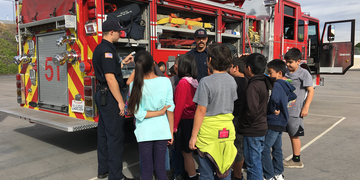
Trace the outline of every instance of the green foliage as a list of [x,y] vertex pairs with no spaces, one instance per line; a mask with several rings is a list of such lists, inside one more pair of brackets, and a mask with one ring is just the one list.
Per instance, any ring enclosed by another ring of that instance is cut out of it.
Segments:
[[354,54],[356,55],[360,55],[360,47],[355,47],[354,50],[355,51]]
[[355,47],[356,47],[360,48],[360,42],[356,44]]
[[5,31],[4,34],[6,34],[9,38],[13,38],[13,36],[7,31]]
[[13,57],[17,55],[17,46],[16,41],[14,35],[16,33],[15,29],[11,26],[2,24],[1,26],[0,24],[0,74],[14,74],[18,72],[18,66],[12,62]]
[[16,74],[18,71],[18,67],[17,65],[13,63],[8,65],[6,64],[2,61],[1,62],[1,57],[0,59],[0,74]]

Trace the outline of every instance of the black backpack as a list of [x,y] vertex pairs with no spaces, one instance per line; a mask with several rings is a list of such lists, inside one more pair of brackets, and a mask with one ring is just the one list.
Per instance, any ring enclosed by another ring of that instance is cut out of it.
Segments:
[[117,20],[123,27],[127,28],[126,32],[128,38],[131,38],[135,40],[139,40],[144,38],[144,31],[145,29],[144,22],[141,18],[141,12],[140,8],[138,4],[133,3],[133,4],[128,5],[122,7],[111,13],[107,14],[109,18],[113,18]]

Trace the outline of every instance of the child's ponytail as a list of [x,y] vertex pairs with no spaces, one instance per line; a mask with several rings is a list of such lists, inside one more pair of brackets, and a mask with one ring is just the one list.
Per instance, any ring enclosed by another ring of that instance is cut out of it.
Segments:
[[144,82],[144,76],[150,72],[152,71],[153,63],[153,59],[150,53],[146,51],[139,51],[136,55],[134,59],[135,63],[135,74],[132,88],[128,102],[128,112],[132,114],[136,113],[139,108],[140,100],[141,102],[142,93],[142,89]]

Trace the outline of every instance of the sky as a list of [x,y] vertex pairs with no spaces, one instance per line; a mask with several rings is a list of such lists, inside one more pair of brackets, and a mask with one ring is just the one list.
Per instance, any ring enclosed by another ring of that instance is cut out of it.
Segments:
[[[302,8],[302,12],[309,12],[311,16],[319,19],[321,24],[320,31],[322,31],[324,22],[351,19],[356,19],[356,24],[355,31],[356,29],[355,38],[355,44],[360,42],[360,0],[341,0],[343,1],[335,0],[293,0],[296,2],[300,3]],[[0,0],[0,20],[7,20],[7,16],[9,16],[9,20],[13,20],[14,16],[13,4],[12,0]],[[343,38],[343,34],[346,34],[346,30],[341,27],[335,26],[336,38],[339,39]]]
[[[311,16],[316,18],[320,20],[320,33],[322,33],[323,25],[324,22],[344,20],[351,19],[355,19],[355,44],[360,42],[360,0],[344,0],[340,1],[336,0],[294,0],[301,4],[302,12],[309,12]],[[348,37],[341,37],[345,34],[349,34],[346,29],[344,29],[339,25],[335,25],[335,39],[338,35],[340,39]]]

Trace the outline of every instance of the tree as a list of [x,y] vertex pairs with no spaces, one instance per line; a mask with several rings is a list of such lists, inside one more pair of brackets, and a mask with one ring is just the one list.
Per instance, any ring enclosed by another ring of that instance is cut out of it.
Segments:
[[360,48],[360,42],[356,44],[355,47],[356,47]]

